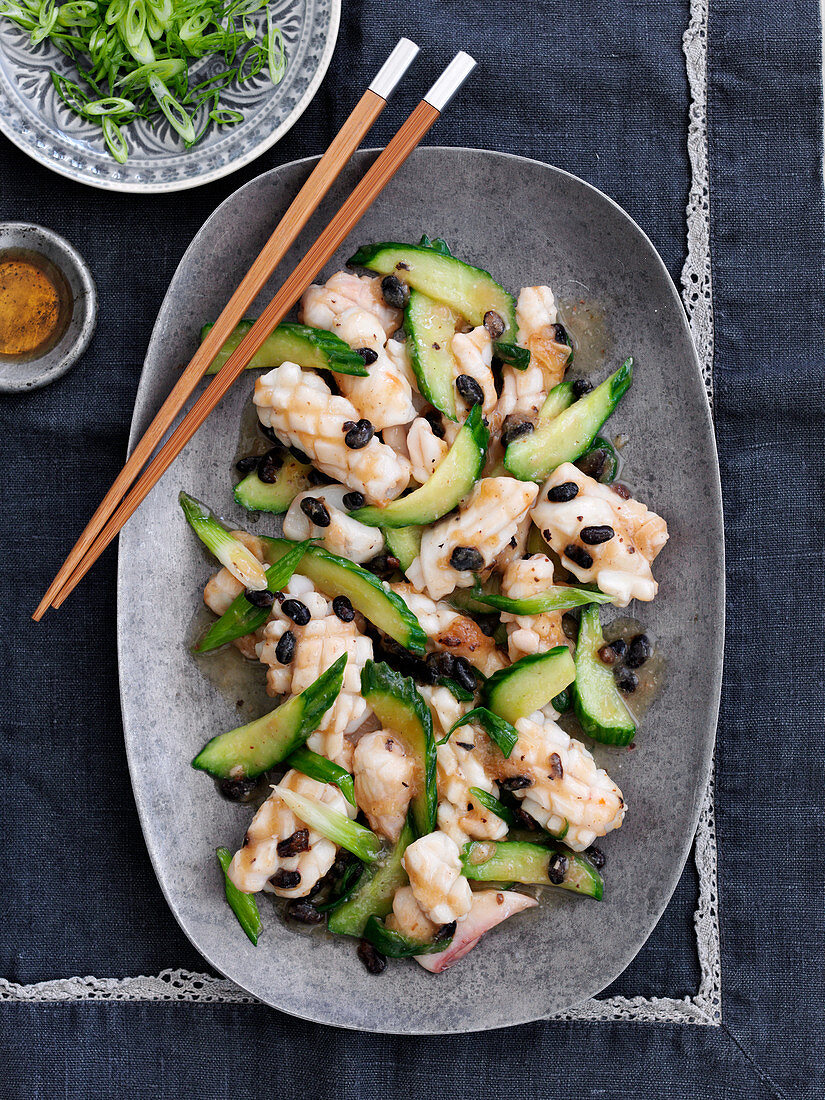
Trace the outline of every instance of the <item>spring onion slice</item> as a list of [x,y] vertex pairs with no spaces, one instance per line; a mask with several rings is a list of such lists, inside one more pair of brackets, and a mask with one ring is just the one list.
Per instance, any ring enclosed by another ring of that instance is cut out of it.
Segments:
[[216,848],[216,854],[223,873],[226,899],[247,936],[253,944],[257,946],[258,937],[262,929],[262,925],[259,912],[253,895],[244,893],[238,889],[228,876],[228,869],[232,859],[232,855],[228,849],[224,847]]
[[445,743],[456,729],[467,724],[475,724],[481,726],[505,757],[509,757],[518,740],[518,732],[512,724],[484,707],[476,707],[464,715],[454,723],[439,744]]
[[278,787],[273,789],[298,819],[334,843],[345,848],[364,862],[374,862],[380,854],[382,849],[381,841],[375,833],[326,805],[284,788]]
[[246,587],[258,591],[262,591],[267,588],[267,577],[263,566],[251,551],[220,524],[205,505],[181,490],[179,497],[179,501],[189,524],[207,548],[212,552],[219,562],[229,570],[235,578]]
[[357,803],[355,797],[353,776],[345,769],[303,745],[294,751],[287,757],[285,764],[322,783],[330,783],[336,785],[350,804],[357,808]]

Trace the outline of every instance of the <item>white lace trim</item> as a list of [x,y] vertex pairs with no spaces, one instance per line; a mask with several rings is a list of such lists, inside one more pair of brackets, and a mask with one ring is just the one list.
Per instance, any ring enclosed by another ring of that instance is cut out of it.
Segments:
[[[682,273],[683,299],[699,358],[708,398],[712,403],[713,311],[711,274],[707,110],[707,64],[708,0],[691,0],[691,19],[683,39],[691,98],[688,143],[692,180],[687,209],[687,257]],[[720,1025],[722,1000],[720,933],[718,911],[717,859],[712,777],[703,800],[695,841],[694,858],[699,880],[699,897],[694,919],[700,968],[700,988],[694,996],[682,998],[596,998],[548,1018],[570,1021],[624,1021]],[[157,975],[122,978],[70,977],[25,985],[0,979],[0,1001],[31,1002],[101,1001],[146,1001],[257,1004],[258,1000],[227,979],[180,969],[166,969]]]

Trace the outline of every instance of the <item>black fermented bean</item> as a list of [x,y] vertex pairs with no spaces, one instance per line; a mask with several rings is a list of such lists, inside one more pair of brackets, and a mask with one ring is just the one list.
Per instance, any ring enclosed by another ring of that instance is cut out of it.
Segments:
[[562,617],[562,626],[563,632],[568,639],[575,640],[578,638],[578,622],[576,618],[567,611]]
[[235,466],[239,473],[246,475],[257,468],[262,456],[258,455],[245,457],[236,462]]
[[483,324],[492,339],[496,341],[504,332],[506,327],[503,318],[496,312],[491,310],[486,312],[483,318]]
[[614,529],[608,525],[593,525],[583,527],[580,532],[580,537],[585,544],[589,545],[598,545],[611,540],[615,535]]
[[612,645],[606,644],[598,649],[598,657],[605,665],[613,665],[617,659],[617,655],[615,650]]
[[605,866],[606,860],[604,852],[599,848],[595,846],[591,846],[584,854],[590,861],[597,870],[601,870]]
[[362,939],[358,943],[357,953],[359,958],[369,973],[375,975],[380,974],[386,969],[387,961],[368,940]]
[[378,354],[374,349],[367,347],[364,347],[356,349],[356,353],[362,357],[366,365],[372,365],[378,360]]
[[282,858],[287,858],[309,850],[309,830],[306,828],[296,830],[291,836],[278,842],[276,848],[278,856]]
[[437,652],[426,655],[425,663],[428,669],[433,673],[435,677],[442,677],[453,678],[455,671],[456,658],[451,654],[446,652]]
[[511,442],[528,434],[534,431],[534,425],[528,420],[521,420],[516,417],[508,416],[504,422],[501,437],[501,445],[506,448]]
[[301,874],[297,871],[290,871],[280,868],[275,873],[269,880],[273,887],[283,889],[293,889],[299,885],[301,881]]
[[260,458],[257,470],[259,479],[265,483],[270,484],[275,482],[278,472],[282,464],[282,452],[274,448],[267,452]]
[[459,394],[466,403],[470,405],[482,405],[484,400],[484,393],[479,383],[469,375],[463,374],[457,377],[456,382],[456,388]]
[[408,288],[394,275],[387,275],[381,281],[382,294],[386,303],[393,308],[401,309],[405,308],[409,294]]
[[475,691],[476,687],[476,677],[474,668],[466,658],[462,657],[456,657],[454,667],[454,678],[459,685],[469,691]]
[[561,323],[557,323],[552,326],[555,342],[565,345],[571,346],[570,339],[565,327]]
[[640,667],[649,659],[652,654],[652,645],[646,634],[639,634],[632,639],[629,646],[625,660],[626,666],[631,669],[636,669]]
[[533,782],[529,776],[517,775],[509,778],[501,779],[499,782],[500,789],[509,792],[511,792],[532,786]]
[[458,546],[453,549],[450,558],[450,564],[452,568],[458,571],[476,571],[482,568],[484,564],[484,560],[483,556],[478,549],[471,547]]
[[330,514],[324,503],[317,498],[309,496],[302,499],[300,503],[300,507],[303,513],[317,526],[324,528],[329,527],[331,520]]
[[218,785],[220,793],[224,798],[230,801],[245,803],[253,799],[259,786],[259,778],[228,778],[220,781]]
[[548,501],[555,503],[567,502],[573,499],[578,495],[579,489],[576,483],[572,482],[564,482],[548,490],[547,497]]
[[295,635],[290,631],[286,631],[280,639],[276,647],[275,656],[279,663],[286,665],[290,663],[294,657],[296,645]]
[[347,447],[351,449],[360,449],[367,446],[372,439],[375,433],[374,427],[370,421],[366,419],[361,419],[347,430],[344,441]]
[[400,561],[393,555],[383,552],[364,564],[366,569],[383,579],[391,577],[400,567]]
[[345,494],[342,499],[342,503],[347,510],[352,511],[362,508],[365,503],[365,495],[358,491],[352,491]]
[[555,885],[561,885],[564,881],[569,864],[568,857],[561,853],[554,853],[551,857],[548,866],[548,877],[551,883]]
[[307,607],[299,600],[292,598],[284,601],[281,606],[283,613],[298,625],[302,626],[307,624],[310,620],[311,616]]
[[306,925],[317,925],[323,921],[323,915],[312,905],[303,899],[297,899],[288,903],[286,910],[287,918]]
[[295,446],[290,446],[289,451],[296,460],[304,464],[310,465],[311,460],[305,453]]
[[246,599],[254,606],[260,608],[265,608],[270,607],[274,603],[275,597],[273,593],[267,589],[259,590],[255,590],[247,588],[244,593]]
[[445,435],[441,413],[436,410],[431,410],[424,414],[424,417],[430,425],[434,435],[438,438],[443,439]]
[[355,614],[353,607],[349,598],[344,595],[337,595],[332,602],[333,613],[343,622],[348,623],[353,621]]
[[563,766],[559,754],[554,752],[549,756],[549,775],[551,779],[560,780],[563,778],[564,774]]
[[309,481],[312,486],[329,485],[332,481],[332,479],[322,472],[313,467],[308,471],[307,476]]
[[564,551],[564,555],[577,565],[584,569],[590,568],[593,564],[593,558],[584,548],[575,544],[569,544]]
[[624,668],[617,676],[617,683],[619,688],[622,692],[630,694],[634,692],[638,686],[638,677],[634,672]]
[[588,379],[580,378],[575,381],[572,386],[572,392],[575,398],[578,399],[593,390],[593,385]]

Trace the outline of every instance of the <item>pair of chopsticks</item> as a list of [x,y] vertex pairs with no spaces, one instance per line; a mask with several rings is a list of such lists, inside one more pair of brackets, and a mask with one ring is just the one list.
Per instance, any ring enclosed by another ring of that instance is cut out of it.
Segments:
[[290,206],[143,435],[49,587],[32,617],[38,622],[50,606],[59,607],[78,584],[242,372],[266,340],[421,141],[477,64],[468,54],[460,51],[387,145],[219,371],[150,462],[146,464],[234,328],[242,318],[364,137],[420,50],[412,41],[401,39]]

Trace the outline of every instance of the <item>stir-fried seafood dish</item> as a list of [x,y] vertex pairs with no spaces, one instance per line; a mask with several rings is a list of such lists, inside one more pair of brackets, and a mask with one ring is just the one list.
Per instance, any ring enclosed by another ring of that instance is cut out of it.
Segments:
[[[282,917],[354,939],[366,969],[379,974],[391,958],[411,957],[435,974],[458,962],[495,925],[560,893],[601,900],[605,854],[595,843],[622,826],[629,809],[620,789],[593,756],[592,745],[629,746],[637,735],[632,696],[653,646],[645,632],[605,641],[599,606],[652,601],[658,593],[653,564],[669,537],[665,521],[617,481],[618,449],[599,433],[632,382],[630,358],[597,386],[571,369],[574,349],[549,286],[524,287],[515,299],[486,272],[456,259],[444,241],[425,238],[417,245],[383,243],[361,248],[326,284],[310,286],[300,303],[299,322],[279,325],[249,366],[264,370],[253,386],[261,443],[239,461],[235,500],[258,520],[253,530],[230,530],[196,499],[181,493],[183,513],[221,567],[207,581],[202,597],[216,618],[194,648],[202,656],[228,645],[265,668],[267,691],[279,704],[255,721],[212,737],[192,763],[216,779],[223,797],[250,804],[247,828],[235,851],[218,849],[227,899],[253,944],[263,925],[254,895],[262,891],[284,900]],[[218,371],[249,326],[243,323],[212,366]]]

